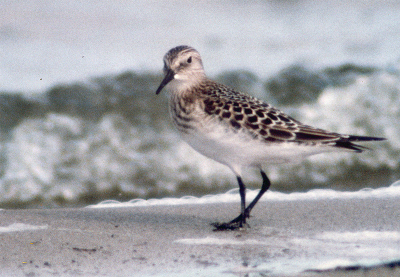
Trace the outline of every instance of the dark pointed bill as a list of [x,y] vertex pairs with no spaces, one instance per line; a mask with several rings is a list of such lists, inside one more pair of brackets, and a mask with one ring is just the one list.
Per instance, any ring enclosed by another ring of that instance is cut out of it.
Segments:
[[156,94],[159,94],[164,87],[172,80],[174,79],[174,72],[172,70],[168,70],[164,78],[161,83],[156,92]]

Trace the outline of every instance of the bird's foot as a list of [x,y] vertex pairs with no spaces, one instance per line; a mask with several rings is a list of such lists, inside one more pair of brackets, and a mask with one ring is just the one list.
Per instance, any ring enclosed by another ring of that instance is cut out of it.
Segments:
[[238,217],[231,221],[227,223],[223,223],[217,222],[210,224],[216,228],[212,231],[231,231],[238,230],[243,228],[250,227],[247,223],[243,220],[241,215],[238,216]]
[[210,224],[216,228],[212,231],[233,231],[241,229],[245,227],[249,227],[249,225],[245,223],[246,224],[242,224],[238,222],[233,222],[223,223],[216,222],[214,223]]

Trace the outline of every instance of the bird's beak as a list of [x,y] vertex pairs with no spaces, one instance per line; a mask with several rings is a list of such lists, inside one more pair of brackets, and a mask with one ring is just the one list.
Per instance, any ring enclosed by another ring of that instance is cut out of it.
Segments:
[[164,78],[161,83],[156,92],[156,94],[159,94],[164,87],[172,80],[174,79],[174,75],[175,75],[173,71],[172,70],[168,70],[166,73]]

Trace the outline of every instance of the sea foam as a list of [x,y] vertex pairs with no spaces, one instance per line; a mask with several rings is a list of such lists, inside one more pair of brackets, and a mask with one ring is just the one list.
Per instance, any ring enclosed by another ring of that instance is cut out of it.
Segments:
[[[286,201],[309,200],[338,199],[354,199],[377,198],[391,198],[400,197],[400,180],[387,187],[383,187],[375,189],[367,188],[352,192],[346,191],[339,191],[328,189],[316,189],[305,192],[299,192],[285,193],[273,191],[268,191],[260,201]],[[173,198],[151,199],[147,200],[141,199],[134,199],[126,202],[122,202],[114,200],[109,200],[103,201],[95,205],[88,206],[88,208],[107,208],[130,207],[145,206],[168,205],[179,205],[202,204],[220,203],[239,202],[240,200],[238,189],[233,189],[223,194],[211,195],[206,195],[202,197],[185,196],[180,198]],[[249,199],[254,198],[260,190],[247,190],[246,194]]]

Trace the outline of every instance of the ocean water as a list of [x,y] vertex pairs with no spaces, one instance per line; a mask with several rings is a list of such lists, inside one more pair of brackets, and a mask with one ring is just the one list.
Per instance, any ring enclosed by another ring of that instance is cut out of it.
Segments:
[[[365,199],[370,198],[383,199],[400,197],[400,180],[388,186],[374,189],[366,188],[356,191],[339,191],[327,189],[316,189],[305,192],[297,192],[285,193],[274,191],[267,192],[259,201],[287,201],[322,200],[345,199]],[[94,208],[98,209],[103,208],[114,208],[164,205],[168,206],[175,205],[188,205],[203,204],[240,202],[239,189],[233,189],[225,193],[212,195],[206,195],[201,197],[185,196],[180,198],[144,199],[134,199],[126,202],[122,202],[114,200],[106,200],[97,204],[88,206],[88,208]],[[248,190],[246,193],[246,198],[250,199],[254,199],[259,191],[260,190]]]
[[[166,51],[179,44],[189,44],[198,49],[202,55],[206,71],[211,78],[251,94],[276,106],[304,123],[342,133],[386,137],[387,141],[366,144],[371,150],[360,154],[348,153],[314,155],[300,164],[268,167],[267,172],[273,184],[271,190],[279,192],[304,192],[317,188],[338,191],[357,191],[364,188],[387,188],[400,178],[400,66],[400,4],[396,1],[354,1],[350,3],[333,1],[199,1],[158,1],[151,4],[147,1],[99,1],[93,2],[40,0],[36,1],[3,1],[2,5],[7,12],[0,21],[0,207],[38,207],[83,206],[109,200],[124,202],[134,199],[197,196],[222,193],[237,187],[235,177],[228,169],[196,153],[181,140],[168,119],[166,95],[155,96],[155,91],[161,79],[162,58]],[[251,189],[257,189],[261,181],[258,172],[248,169],[243,177]]]

